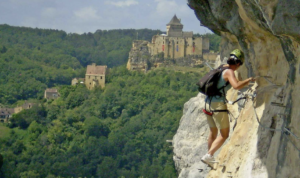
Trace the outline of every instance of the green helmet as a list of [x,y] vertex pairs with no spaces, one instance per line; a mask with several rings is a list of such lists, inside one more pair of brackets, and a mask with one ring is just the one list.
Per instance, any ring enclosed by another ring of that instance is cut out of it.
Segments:
[[236,59],[239,60],[242,62],[243,65],[244,61],[244,54],[241,50],[237,49],[233,50],[230,54],[231,57],[233,55],[238,58]]

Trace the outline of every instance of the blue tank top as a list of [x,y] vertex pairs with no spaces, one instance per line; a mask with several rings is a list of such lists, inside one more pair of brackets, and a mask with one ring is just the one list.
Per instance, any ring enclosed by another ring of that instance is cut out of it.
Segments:
[[[211,102],[225,102],[225,96],[227,95],[225,95],[227,92],[231,87],[230,82],[224,89],[225,93],[224,95],[223,90],[220,90],[221,93],[223,93],[223,96],[214,96],[211,98]],[[224,73],[227,69],[223,71],[221,76],[220,77],[219,81],[218,79],[217,87],[219,88],[223,87],[226,83],[225,78],[224,80],[223,76]],[[206,97],[205,101],[209,103],[210,99],[209,97]]]

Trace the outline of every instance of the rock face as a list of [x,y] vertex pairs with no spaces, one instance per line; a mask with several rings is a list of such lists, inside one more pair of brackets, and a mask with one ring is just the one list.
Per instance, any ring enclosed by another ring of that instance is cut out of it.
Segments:
[[[246,64],[237,71],[240,79],[257,76],[255,84],[245,92],[252,94],[257,94],[255,98],[250,97],[242,104],[240,109],[235,105],[230,110],[238,116],[236,129],[232,131],[228,140],[215,156],[219,162],[215,170],[209,171],[205,169],[200,173],[198,169],[203,167],[200,158],[206,151],[206,139],[208,132],[205,116],[201,112],[203,97],[198,95],[185,104],[184,114],[177,132],[173,139],[174,153],[174,161],[180,177],[226,177],[230,176],[243,178],[247,177],[299,177],[300,173],[300,112],[298,108],[300,104],[300,96],[298,92],[300,85],[300,59],[300,4],[298,0],[221,0],[217,1],[211,0],[188,0],[188,4],[194,11],[201,23],[222,36],[221,51],[221,60],[228,56],[231,50],[238,48],[244,51]],[[234,99],[237,92],[231,91],[229,95]]]
[[133,46],[130,52],[129,53],[129,59],[127,63],[127,69],[130,70],[147,70],[149,67],[149,59],[151,56],[149,52],[148,53],[148,48],[147,46],[149,42],[140,40],[137,40],[133,42]]

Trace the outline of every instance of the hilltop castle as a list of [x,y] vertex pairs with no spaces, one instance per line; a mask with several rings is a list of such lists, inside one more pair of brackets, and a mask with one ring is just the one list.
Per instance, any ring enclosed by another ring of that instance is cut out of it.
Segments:
[[153,36],[151,42],[139,40],[134,41],[131,50],[129,54],[129,59],[126,67],[130,70],[146,70],[152,67],[157,67],[161,65],[170,65],[172,62],[174,65],[189,66],[193,66],[201,63],[201,60],[215,60],[217,54],[213,53],[209,53],[209,39],[202,37],[193,37],[193,32],[183,32],[183,26],[180,21],[175,14],[166,27],[167,29],[166,34],[157,35]]

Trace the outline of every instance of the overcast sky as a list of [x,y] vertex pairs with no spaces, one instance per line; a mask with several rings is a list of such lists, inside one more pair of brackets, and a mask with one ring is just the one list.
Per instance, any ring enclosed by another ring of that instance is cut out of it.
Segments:
[[181,19],[181,22],[184,26],[183,30],[201,34],[206,33],[212,33],[209,29],[200,26],[200,23],[196,17],[193,10],[188,7],[186,0],[0,0],[0,24],[7,24],[13,26],[20,26],[36,28],[64,30],[69,33],[78,33],[80,34],[90,32],[94,33],[98,29],[104,30],[113,29],[143,29],[141,28],[156,29],[166,31],[166,26],[175,14]]

